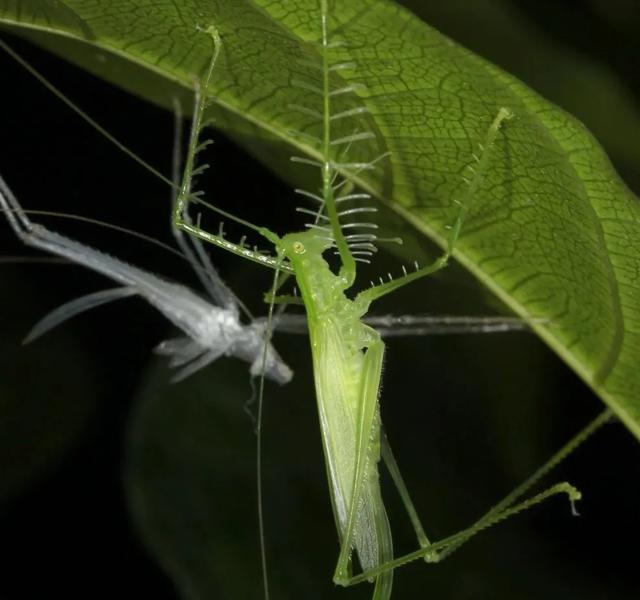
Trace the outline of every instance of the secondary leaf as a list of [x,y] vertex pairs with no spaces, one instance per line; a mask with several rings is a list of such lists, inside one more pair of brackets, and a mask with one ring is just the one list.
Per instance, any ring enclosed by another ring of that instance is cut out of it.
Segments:
[[[345,83],[366,83],[361,99],[370,111],[368,126],[377,136],[370,153],[389,150],[390,158],[379,172],[358,182],[429,237],[441,243],[452,217],[453,201],[462,188],[461,174],[500,106],[509,107],[517,116],[503,130],[499,147],[483,187],[474,203],[455,257],[520,315],[549,318],[549,323],[535,326],[539,335],[602,397],[635,434],[640,437],[640,379],[636,367],[640,354],[640,247],[640,205],[613,170],[602,150],[581,124],[512,77],[458,45],[389,0],[363,0],[359,2],[336,2],[332,26],[349,45],[341,54],[358,65],[355,70],[340,72]],[[218,125],[239,136],[286,141],[312,157],[315,149],[291,138],[289,130],[304,128],[308,123],[288,108],[292,102],[308,106],[315,100],[290,85],[303,69],[296,61],[302,56],[313,61],[319,29],[315,0],[184,2],[131,3],[124,0],[89,3],[73,0],[62,3],[1,0],[1,22],[88,39],[95,47],[117,53],[164,78],[191,88],[212,54],[210,40],[196,29],[213,22],[222,32],[225,53],[216,73],[214,88]],[[171,98],[155,96],[156,87],[131,80],[130,71],[122,77],[112,71],[110,77],[167,105]],[[104,53],[70,50],[66,39],[66,53],[99,72]]]
[[[254,598],[260,589],[261,579],[255,503],[255,440],[253,424],[244,405],[255,393],[247,379],[246,365],[224,358],[179,385],[169,385],[165,366],[150,371],[137,398],[129,429],[125,480],[132,518],[141,537],[177,587],[181,597],[190,599],[229,598]],[[324,500],[326,491],[305,494],[295,482],[309,471],[302,462],[299,452],[320,452],[319,441],[295,452],[291,449],[303,447],[303,426],[280,432],[276,444],[270,445],[264,475],[265,486],[277,493],[269,494],[265,505],[271,524],[268,549],[282,558],[272,565],[271,580],[273,597],[326,597],[334,588],[329,576],[312,561],[307,561],[308,553],[287,545],[293,532],[311,536],[314,528],[326,529],[321,522],[298,528],[311,507],[330,510]],[[312,401],[298,404],[300,413],[307,413],[301,420],[310,429],[315,418]],[[318,578],[322,577],[314,586],[324,589],[315,596],[306,592],[313,577]],[[321,464],[317,463],[318,482],[322,473]],[[328,552],[325,558],[329,564],[333,556]]]

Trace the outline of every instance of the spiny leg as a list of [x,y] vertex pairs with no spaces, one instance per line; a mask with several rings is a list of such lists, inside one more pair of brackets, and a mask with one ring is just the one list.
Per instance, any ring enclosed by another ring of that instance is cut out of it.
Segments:
[[[342,74],[347,71],[357,71],[357,64],[348,52],[334,53],[338,49],[349,48],[349,43],[343,39],[333,39],[333,32],[329,32],[330,8],[327,0],[320,0],[321,27],[320,38],[315,44],[319,57],[318,62],[302,59],[297,62],[306,69],[302,77],[292,77],[291,86],[318,100],[318,109],[298,104],[289,105],[292,110],[305,116],[304,126],[289,133],[310,147],[318,157],[300,156],[290,157],[293,162],[318,168],[320,172],[320,190],[295,189],[296,193],[316,203],[315,209],[297,208],[298,212],[310,215],[314,219],[305,225],[321,237],[332,240],[334,253],[340,257],[339,275],[346,289],[350,288],[356,279],[356,262],[370,263],[368,259],[376,250],[374,241],[399,241],[395,240],[380,240],[371,230],[378,226],[367,222],[341,222],[347,217],[377,212],[377,207],[361,205],[360,200],[370,200],[372,195],[362,192],[353,193],[352,189],[361,172],[374,170],[378,162],[390,154],[385,151],[372,160],[361,159],[348,160],[352,146],[377,139],[376,134],[359,120],[370,112],[359,92],[367,89],[363,83],[349,83],[354,77]],[[350,209],[348,203],[359,201]],[[366,233],[354,232],[364,228]],[[319,74],[319,80],[313,75]]]
[[[234,312],[235,316],[239,316],[241,303],[227,286],[217,272],[204,248],[200,239],[190,236],[188,242],[183,231],[173,224],[173,214],[176,209],[176,205],[180,188],[180,167],[182,160],[183,116],[182,107],[178,99],[174,99],[174,140],[172,152],[172,176],[173,186],[171,190],[172,216],[171,229],[177,244],[191,265],[193,270],[205,289],[216,304]],[[188,202],[184,206],[183,219],[192,225]]]
[[183,174],[182,182],[174,205],[173,216],[174,226],[180,229],[185,229],[184,217],[186,209],[186,203],[191,199],[192,185],[193,178],[204,171],[207,165],[195,169],[195,161],[197,154],[210,143],[206,141],[199,145],[199,139],[204,127],[203,121],[210,81],[221,49],[222,42],[219,33],[212,25],[206,32],[210,35],[213,47],[212,56],[202,83],[196,82],[196,87],[194,92],[195,103],[189,143]]
[[559,450],[532,475],[477,521],[470,527],[446,538],[432,543],[428,546],[394,559],[375,568],[366,570],[343,583],[345,585],[354,585],[371,579],[410,562],[425,558],[440,550],[439,560],[443,560],[478,533],[510,517],[529,509],[556,495],[566,494],[574,511],[574,503],[581,498],[580,492],[573,486],[566,482],[556,484],[535,495],[528,499],[515,504],[525,493],[605,424],[611,422],[613,416],[610,409],[606,409]]
[[225,239],[221,224],[218,236],[201,228],[198,219],[195,224],[185,217],[187,202],[194,202],[207,208],[256,232],[277,247],[281,242],[280,237],[266,228],[257,226],[209,203],[202,199],[202,192],[192,192],[192,180],[208,168],[207,163],[195,168],[196,157],[211,141],[199,141],[204,125],[204,115],[208,100],[209,88],[215,66],[222,44],[219,33],[215,27],[211,26],[204,30],[211,38],[213,47],[211,60],[202,83],[196,84],[194,113],[192,122],[189,145],[185,162],[182,181],[173,212],[173,226],[197,238],[220,247],[239,256],[279,271],[293,272],[291,266],[280,258],[263,253],[256,248],[250,249],[244,242],[244,238],[237,244]]
[[356,264],[340,224],[334,192],[334,175],[335,169],[330,159],[332,142],[331,131],[332,116],[331,111],[331,85],[330,80],[331,66],[329,58],[328,9],[327,0],[321,0],[322,40],[322,68],[323,104],[322,119],[323,123],[322,132],[322,151],[323,155],[322,174],[322,183],[323,197],[333,235],[341,260],[340,275],[345,278],[347,287],[351,287],[355,281],[356,271]]
[[477,157],[474,153],[474,158],[477,163],[477,167],[469,167],[474,176],[468,181],[464,199],[455,201],[459,208],[458,214],[454,223],[451,227],[446,249],[442,255],[430,264],[421,268],[416,267],[416,272],[410,273],[404,272],[403,276],[397,279],[377,285],[358,294],[356,301],[361,303],[366,310],[371,302],[400,288],[416,280],[434,273],[447,265],[459,236],[469,203],[481,184],[490,160],[490,155],[499,132],[504,121],[512,118],[513,114],[509,109],[501,107],[487,131],[484,142],[481,146],[481,156]]

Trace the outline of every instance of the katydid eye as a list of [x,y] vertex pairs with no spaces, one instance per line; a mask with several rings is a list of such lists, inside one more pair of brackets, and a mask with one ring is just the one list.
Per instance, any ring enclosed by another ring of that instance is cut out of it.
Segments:
[[296,254],[303,254],[306,252],[306,248],[302,242],[297,241],[293,243],[293,249]]

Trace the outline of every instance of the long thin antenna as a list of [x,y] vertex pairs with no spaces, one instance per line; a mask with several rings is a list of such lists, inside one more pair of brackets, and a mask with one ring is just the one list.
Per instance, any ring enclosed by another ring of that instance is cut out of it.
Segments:
[[[104,221],[76,214],[56,211],[28,209],[20,211],[27,215],[45,216],[65,219],[77,221],[94,225],[128,235],[139,239],[147,243],[152,244],[188,262],[188,258],[182,253],[174,248],[155,238],[128,228]],[[19,211],[10,209],[0,208],[0,214],[5,213],[15,213]]]
[[128,148],[58,89],[26,61],[21,57],[8,45],[0,38],[0,49],[4,50],[9,55],[55,96],[80,116],[86,122],[120,150],[160,180],[172,187],[176,187],[175,184],[134,152]]
[[256,425],[256,468],[257,500],[261,561],[264,596],[264,600],[269,600],[269,593],[268,570],[266,550],[266,541],[264,521],[263,502],[262,459],[262,434],[265,374],[268,349],[273,330],[273,318],[276,293],[280,271],[279,264],[275,271],[272,286],[271,300],[269,304],[267,323],[264,334],[264,341],[258,399],[258,411]]

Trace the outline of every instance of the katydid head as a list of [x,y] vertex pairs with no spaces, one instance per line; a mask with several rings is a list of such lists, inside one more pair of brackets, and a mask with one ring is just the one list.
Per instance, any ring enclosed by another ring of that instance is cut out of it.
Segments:
[[293,233],[285,235],[280,241],[279,246],[279,252],[293,264],[312,258],[321,257],[324,251],[335,245],[331,238],[319,235],[317,231],[302,231],[304,232]]

